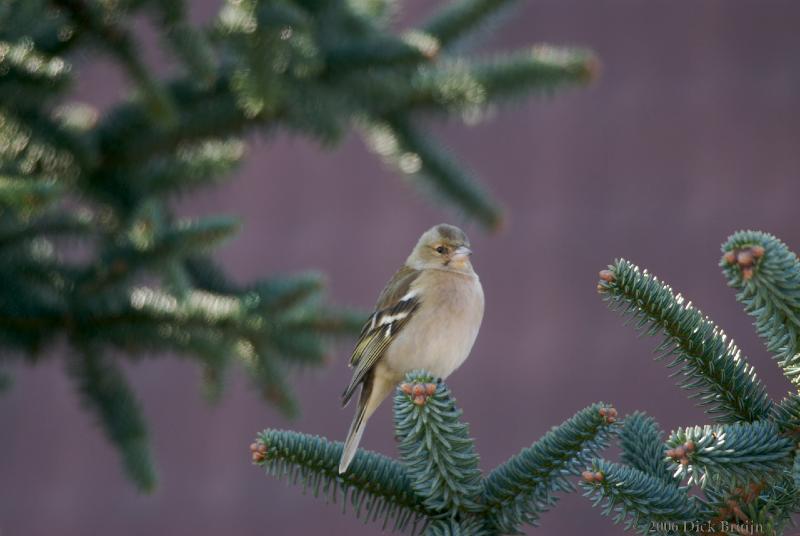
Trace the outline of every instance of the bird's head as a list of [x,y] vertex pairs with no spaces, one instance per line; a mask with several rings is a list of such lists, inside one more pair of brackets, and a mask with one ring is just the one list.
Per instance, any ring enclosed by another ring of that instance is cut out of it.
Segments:
[[472,273],[472,268],[469,258],[472,253],[469,240],[464,232],[457,227],[447,224],[439,224],[426,231],[420,238],[407,261],[407,265],[416,269],[426,269],[435,268],[467,273]]

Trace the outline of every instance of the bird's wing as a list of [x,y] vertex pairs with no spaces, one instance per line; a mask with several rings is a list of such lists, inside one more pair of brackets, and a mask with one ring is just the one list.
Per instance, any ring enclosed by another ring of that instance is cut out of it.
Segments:
[[349,385],[342,395],[343,405],[347,403],[358,385],[362,382],[418,308],[421,302],[421,296],[410,288],[419,275],[419,271],[403,266],[392,278],[379,297],[374,313],[370,316],[362,330],[351,357],[350,366],[354,367],[354,373]]

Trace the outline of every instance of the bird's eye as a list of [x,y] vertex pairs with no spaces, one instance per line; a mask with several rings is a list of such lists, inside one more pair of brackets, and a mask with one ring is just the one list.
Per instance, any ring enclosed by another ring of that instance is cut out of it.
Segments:
[[447,252],[447,248],[443,246],[440,246],[436,248],[437,253],[442,254],[446,253]]

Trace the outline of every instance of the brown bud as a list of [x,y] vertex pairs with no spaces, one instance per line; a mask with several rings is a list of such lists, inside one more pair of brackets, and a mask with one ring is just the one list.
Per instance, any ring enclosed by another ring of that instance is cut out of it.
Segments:
[[609,416],[613,417],[617,417],[618,413],[616,409],[612,407],[610,407],[609,406],[608,411]]
[[425,391],[425,386],[422,384],[414,384],[413,389],[412,387],[412,392],[415,397],[424,395]]
[[737,255],[737,262],[740,266],[745,267],[751,266],[754,261],[754,256],[750,250],[740,250]]
[[262,453],[258,452],[253,452],[252,455],[252,461],[255,462],[259,462],[263,461],[265,457]]
[[598,292],[604,292],[608,289],[607,288],[605,285],[598,283],[596,288]]
[[604,407],[601,407],[599,410],[599,415],[603,416],[604,417],[607,415],[608,409]]
[[684,444],[684,448],[686,452],[693,452],[695,448],[695,443],[694,445],[693,441],[689,440]]
[[260,443],[258,447],[257,451],[262,454],[266,454],[267,450],[267,448],[266,444],[262,443]]
[[735,252],[731,250],[726,252],[725,253],[723,257],[726,263],[732,265],[736,263],[736,256]]
[[588,470],[581,472],[581,474],[582,478],[587,482],[592,483],[594,480],[594,473]]
[[674,449],[668,449],[666,452],[666,456],[673,458],[677,457]]
[[594,473],[594,480],[598,482],[602,482],[604,480],[604,476],[601,472],[598,472]]
[[753,271],[751,267],[743,267],[741,271],[742,276],[743,280],[748,281],[752,278],[753,274]]
[[432,383],[428,383],[425,387],[426,387],[426,393],[428,396],[432,396],[435,394],[436,390],[436,384]]
[[611,424],[615,423],[617,421],[616,417],[611,416],[607,416],[609,417],[606,417],[606,423]]
[[756,258],[760,258],[764,255],[765,251],[765,247],[758,245],[751,247],[751,249],[752,255]]
[[251,443],[249,448],[250,448],[251,451],[254,452],[258,450],[258,443],[254,442],[255,443]]
[[400,387],[402,392],[406,394],[407,395],[411,395],[412,393],[412,386],[408,383],[402,383]]
[[674,449],[674,456],[678,458],[681,458],[685,456],[685,449],[683,446],[679,446]]
[[600,279],[606,282],[613,282],[615,281],[615,277],[614,273],[610,270],[605,269],[607,270],[601,270],[598,275]]
[[414,396],[413,403],[416,405],[420,406],[424,405],[426,401],[426,397],[422,395]]
[[684,457],[680,459],[680,464],[684,466],[686,466],[690,463],[689,462],[688,458]]

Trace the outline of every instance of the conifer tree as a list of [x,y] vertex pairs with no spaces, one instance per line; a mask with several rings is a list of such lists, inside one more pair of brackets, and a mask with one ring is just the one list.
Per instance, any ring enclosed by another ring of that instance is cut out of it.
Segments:
[[[475,119],[492,103],[590,80],[596,61],[585,51],[538,46],[496,55],[469,54],[457,46],[512,2],[505,0],[458,0],[439,8],[421,26],[397,33],[392,26],[392,0],[227,0],[213,22],[204,28],[190,23],[184,0],[10,0],[0,3],[0,349],[0,391],[9,385],[8,363],[54,359],[51,342],[65,339],[69,347],[65,368],[85,404],[120,451],[124,467],[139,489],[152,490],[155,482],[144,419],[120,365],[123,360],[175,352],[195,360],[202,367],[207,394],[217,398],[231,363],[241,364],[267,399],[290,415],[297,409],[286,379],[289,367],[320,364],[328,336],[352,332],[360,322],[358,315],[328,307],[322,299],[322,280],[317,274],[298,274],[242,284],[232,281],[210,257],[216,245],[237,232],[236,218],[209,215],[189,222],[178,219],[170,208],[173,197],[228,177],[245,155],[244,135],[254,132],[302,135],[330,148],[354,127],[375,151],[426,190],[491,229],[502,221],[499,207],[460,163],[427,133],[422,118],[441,116]],[[89,62],[98,56],[112,60],[125,73],[133,95],[100,116],[89,106],[71,102],[74,57]],[[170,75],[160,78],[142,58],[135,21],[149,25],[175,65]],[[426,501],[426,509],[469,508],[474,497],[457,494],[461,479]],[[412,497],[413,479],[382,491],[388,497]],[[372,457],[361,463],[380,471],[400,471],[393,464]],[[464,469],[463,482],[476,487],[475,474]]]

